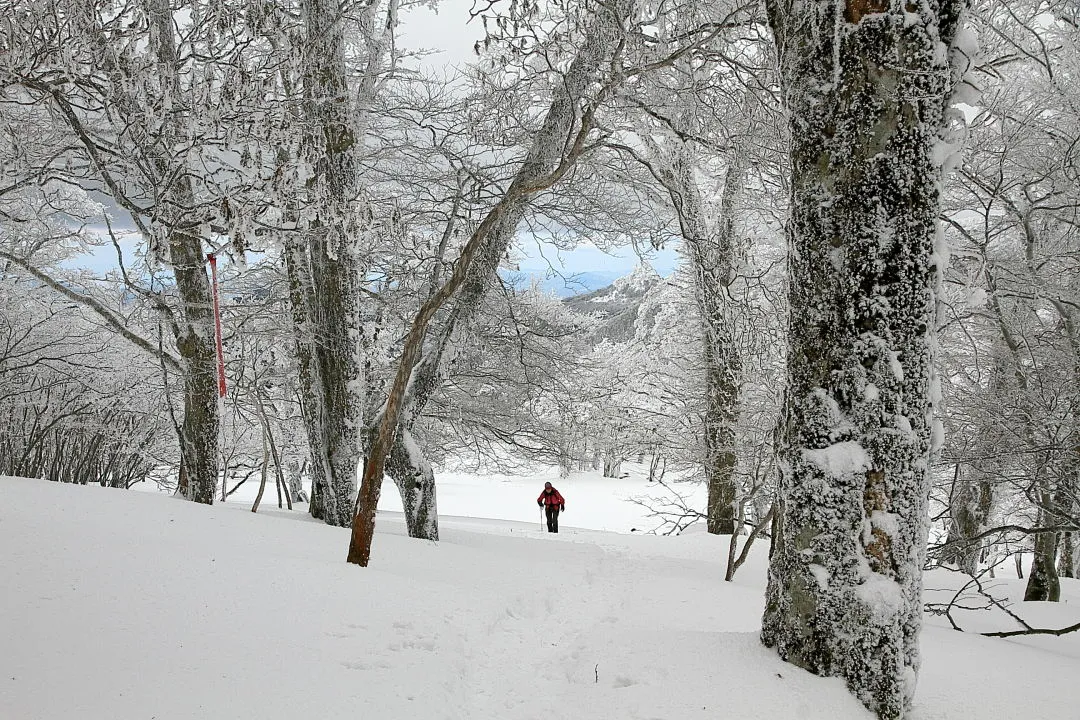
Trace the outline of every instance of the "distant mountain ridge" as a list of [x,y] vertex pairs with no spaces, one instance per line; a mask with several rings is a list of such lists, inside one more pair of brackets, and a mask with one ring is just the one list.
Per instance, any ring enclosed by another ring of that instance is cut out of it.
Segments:
[[610,284],[587,293],[568,297],[563,300],[566,305],[577,312],[598,317],[600,322],[593,334],[596,342],[605,339],[620,342],[633,338],[636,324],[643,299],[650,290],[664,280],[652,267],[643,264],[638,266],[633,272],[616,279]]
[[529,286],[532,281],[536,280],[539,284],[540,289],[561,298],[566,298],[588,293],[607,286],[624,276],[625,272],[600,270],[554,275],[540,271],[526,271],[514,272],[500,271],[504,279],[516,287],[523,288]]

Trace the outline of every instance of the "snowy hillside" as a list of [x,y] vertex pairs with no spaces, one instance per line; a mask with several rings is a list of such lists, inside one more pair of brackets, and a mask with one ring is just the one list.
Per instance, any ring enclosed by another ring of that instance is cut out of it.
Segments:
[[594,333],[594,340],[605,339],[616,341],[624,341],[634,336],[635,328],[641,304],[647,292],[661,282],[662,278],[649,266],[642,264],[637,267],[632,274],[614,280],[611,284],[589,293],[569,297],[564,302],[575,311],[585,314],[596,316],[599,320],[599,324]]
[[[156,495],[6,478],[0,480],[0,716],[3,720],[171,718],[441,718],[457,720],[689,718],[838,719],[871,717],[836,679],[820,679],[784,663],[758,643],[766,545],[729,585],[720,580],[724,540],[700,533],[664,538],[568,529],[557,536],[539,534],[534,524],[492,520],[443,518],[443,541],[437,544],[405,539],[397,515],[384,512],[370,569],[345,564],[347,532],[273,509],[254,516],[238,503],[205,507]],[[935,622],[923,635],[925,661],[915,716],[921,720],[1079,718],[1080,638],[1050,638],[1037,646],[946,631]],[[1071,581],[1059,612],[1080,615],[1080,588]],[[611,510],[579,502],[567,523]]]

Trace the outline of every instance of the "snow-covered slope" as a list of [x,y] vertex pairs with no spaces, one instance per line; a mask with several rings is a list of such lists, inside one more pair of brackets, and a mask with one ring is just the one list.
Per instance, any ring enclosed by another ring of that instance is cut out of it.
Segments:
[[[382,514],[371,569],[345,565],[347,533],[274,509],[255,516],[235,505],[202,507],[155,495],[0,478],[0,716],[3,720],[170,718],[440,718],[469,720],[687,718],[845,719],[869,717],[836,680],[815,677],[783,663],[757,643],[765,559],[757,554],[731,585],[719,580],[723,540],[699,533],[662,537],[580,531],[542,536],[531,523],[446,518],[440,544],[407,540],[395,515]],[[930,628],[917,718],[1076,718],[1078,660],[1050,650]]]
[[633,273],[614,280],[611,284],[591,292],[567,298],[564,302],[576,312],[597,316],[599,322],[592,334],[592,340],[596,342],[606,339],[618,342],[625,341],[633,337],[642,301],[648,292],[663,280],[651,267],[643,264],[638,266]]
[[[628,461],[623,464],[624,478],[605,478],[600,471],[572,472],[569,477],[561,477],[557,466],[534,465],[529,476],[497,473],[480,475],[457,471],[438,471],[436,476],[438,488],[438,506],[442,514],[518,521],[540,527],[540,516],[536,500],[546,481],[553,482],[567,501],[567,512],[561,516],[560,524],[577,528],[618,532],[651,532],[663,528],[663,520],[634,499],[656,508],[670,502],[670,493],[660,484],[648,481],[648,466]],[[696,507],[705,507],[705,486],[700,483],[674,483],[674,489]],[[401,511],[400,495],[395,485],[387,479],[383,488],[379,509]],[[678,475],[673,470],[668,477]]]

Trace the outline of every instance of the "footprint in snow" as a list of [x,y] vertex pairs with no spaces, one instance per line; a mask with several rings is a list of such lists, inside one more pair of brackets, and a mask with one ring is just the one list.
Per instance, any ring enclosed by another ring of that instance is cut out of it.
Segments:
[[419,638],[415,639],[402,641],[400,648],[403,649],[411,649],[429,651],[435,651],[435,638]]

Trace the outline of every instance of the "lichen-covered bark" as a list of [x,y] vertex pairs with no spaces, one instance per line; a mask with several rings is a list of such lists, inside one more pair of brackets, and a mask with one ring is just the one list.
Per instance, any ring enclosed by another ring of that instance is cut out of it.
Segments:
[[912,700],[919,661],[917,643],[922,621],[921,576],[926,547],[931,433],[931,368],[936,289],[942,258],[935,253],[941,172],[934,150],[944,129],[951,76],[948,51],[964,4],[960,2],[769,2],[769,16],[779,44],[786,106],[791,122],[792,195],[789,228],[790,318],[786,392],[779,435],[781,470],[778,512],[761,639],[788,661],[818,674],[843,677],[851,691],[882,718],[903,718]]
[[351,524],[357,471],[361,455],[360,432],[362,400],[359,390],[360,362],[358,341],[360,263],[357,230],[350,221],[357,198],[356,143],[346,76],[344,30],[339,4],[328,0],[304,0],[303,11],[305,39],[301,61],[303,90],[301,160],[309,171],[303,192],[306,220],[299,229],[302,235],[287,242],[286,257],[299,362],[305,426],[311,451],[311,514],[334,526]]

